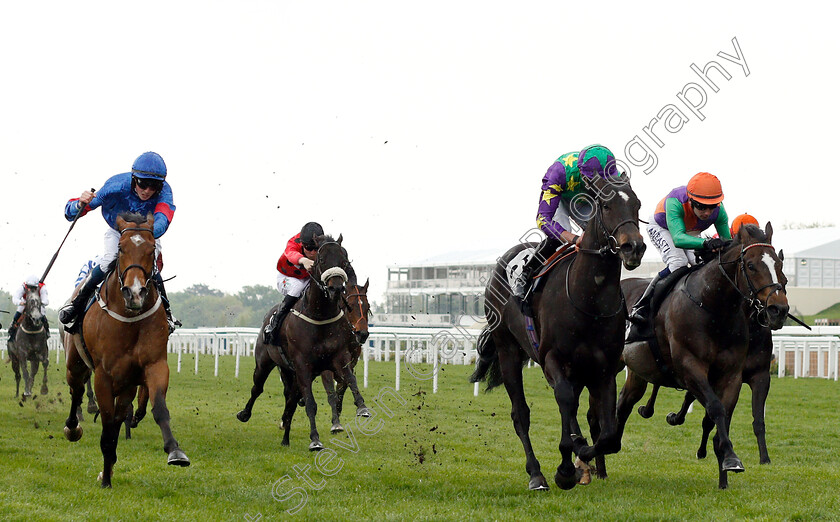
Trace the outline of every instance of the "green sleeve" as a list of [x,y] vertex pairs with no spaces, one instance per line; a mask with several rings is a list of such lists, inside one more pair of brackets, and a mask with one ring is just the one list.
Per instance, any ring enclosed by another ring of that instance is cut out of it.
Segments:
[[732,239],[731,236],[727,214],[722,203],[721,203],[719,207],[719,214],[717,219],[714,224],[720,238],[727,240]]
[[684,221],[684,208],[677,198],[666,198],[665,205],[666,221],[674,243],[675,247],[683,249],[698,249],[703,247],[704,239],[687,234]]

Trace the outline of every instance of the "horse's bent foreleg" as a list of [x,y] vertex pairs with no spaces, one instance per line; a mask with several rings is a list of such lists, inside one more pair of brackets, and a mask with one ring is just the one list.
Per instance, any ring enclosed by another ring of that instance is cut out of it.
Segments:
[[169,368],[166,360],[162,359],[146,367],[144,374],[144,381],[149,393],[149,399],[152,405],[153,417],[161,430],[164,442],[164,450],[168,455],[167,465],[190,466],[190,460],[180,448],[178,443],[171,431],[170,424],[170,414],[166,404],[166,396],[169,380]]
[[690,392],[686,392],[684,398],[681,408],[677,413],[671,412],[666,416],[666,420],[669,425],[675,426],[683,424],[691,404],[695,401],[695,397]]
[[141,420],[146,416],[149,399],[149,392],[146,385],[141,385],[138,387],[137,400],[137,407],[132,416],[131,417],[129,427],[132,428],[136,428]]

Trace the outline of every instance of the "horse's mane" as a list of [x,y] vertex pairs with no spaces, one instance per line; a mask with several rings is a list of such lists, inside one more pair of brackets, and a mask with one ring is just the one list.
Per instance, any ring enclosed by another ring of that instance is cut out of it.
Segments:
[[326,235],[317,236],[318,242],[322,244],[328,242],[335,242],[335,239],[330,235],[324,234]]
[[128,222],[138,224],[145,224],[149,216],[138,213],[132,212],[124,212],[119,214],[119,217]]

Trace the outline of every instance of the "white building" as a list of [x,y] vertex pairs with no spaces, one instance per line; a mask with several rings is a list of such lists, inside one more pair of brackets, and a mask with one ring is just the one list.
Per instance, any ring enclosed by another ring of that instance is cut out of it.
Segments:
[[[387,314],[377,314],[373,321],[378,324],[412,325],[416,326],[467,323],[483,317],[485,287],[498,258],[512,245],[491,249],[453,252],[402,265],[388,267],[388,282],[385,294]],[[812,315],[840,301],[840,227],[774,231],[772,242],[785,256],[783,271],[788,279],[787,291],[792,311],[802,315]],[[641,266],[633,271],[623,271],[622,277],[651,277],[665,266],[655,248],[649,244]]]

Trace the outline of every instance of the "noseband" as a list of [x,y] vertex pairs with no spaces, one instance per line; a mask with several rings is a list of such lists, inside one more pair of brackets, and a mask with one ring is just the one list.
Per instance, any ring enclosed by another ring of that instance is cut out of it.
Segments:
[[[742,248],[737,260],[725,262],[720,259],[721,253],[719,253],[719,264],[718,268],[724,276],[753,310],[750,315],[755,315],[760,326],[769,326],[769,321],[767,324],[763,324],[760,318],[764,317],[766,320],[769,297],[775,292],[769,292],[766,301],[762,302],[759,297],[760,292],[768,288],[775,288],[777,292],[785,289],[780,283],[770,283],[757,289],[748,274],[744,255],[746,251],[754,247],[763,247],[768,248],[775,252],[775,248],[770,243],[753,243]],[[748,286],[749,291],[749,295],[745,294],[728,275],[723,268],[723,264],[732,264],[737,262],[740,266],[740,270],[743,274]]]
[[348,277],[345,271],[341,267],[337,266],[330,267],[325,270],[321,269],[321,259],[320,252],[323,247],[330,244],[341,245],[334,241],[330,241],[319,246],[316,255],[316,260],[315,262],[320,272],[320,277],[318,278],[313,277],[312,280],[318,288],[325,292],[326,292],[326,285],[330,278],[335,277],[340,277],[345,284],[348,280]]

